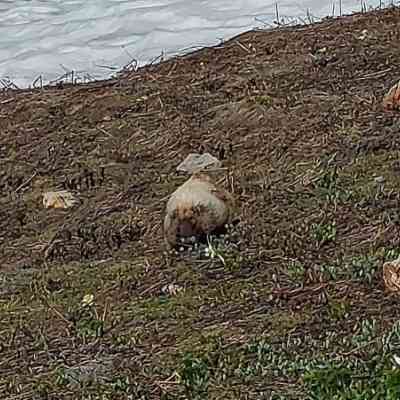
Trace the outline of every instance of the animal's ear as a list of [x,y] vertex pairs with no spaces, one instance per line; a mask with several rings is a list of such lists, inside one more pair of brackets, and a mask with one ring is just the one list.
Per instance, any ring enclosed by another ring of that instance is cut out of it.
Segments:
[[383,106],[384,109],[388,110],[392,110],[399,109],[400,107],[400,81],[398,82],[392,86],[388,92],[384,97],[382,102]]

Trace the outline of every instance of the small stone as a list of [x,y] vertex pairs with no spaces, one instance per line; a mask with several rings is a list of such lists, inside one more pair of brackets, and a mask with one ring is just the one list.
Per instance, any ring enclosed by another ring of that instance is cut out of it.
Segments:
[[92,306],[94,302],[94,295],[92,294],[86,294],[83,298],[81,303],[83,307]]
[[176,295],[184,290],[183,287],[180,286],[176,284],[166,284],[168,285],[164,285],[161,290],[164,294],[167,294],[175,296]]
[[190,243],[195,243],[196,241],[196,237],[194,236],[190,236],[192,237],[187,238],[187,242]]
[[73,194],[65,190],[61,191],[53,192],[47,192],[43,194],[43,204],[45,208],[61,208],[66,209],[71,207],[77,203],[78,201]]
[[377,183],[382,183],[386,180],[385,179],[383,176],[379,176],[377,177],[373,180]]
[[219,168],[221,166],[221,162],[215,157],[208,153],[200,154],[196,153],[192,153],[187,156],[187,158],[177,167],[177,171],[185,173],[192,174],[201,170],[211,167]]
[[358,36],[358,39],[363,40],[365,40],[369,35],[369,33],[367,29],[363,29],[360,36]]
[[398,110],[400,107],[400,81],[393,85],[384,97],[382,101],[383,108],[386,110]]
[[111,357],[110,359],[98,360],[91,360],[73,367],[67,367],[62,369],[62,374],[67,383],[68,387],[80,387],[83,385],[87,385],[91,383],[105,383],[107,379],[107,375],[108,371],[112,368],[113,363]]
[[397,294],[400,290],[400,259],[398,259],[391,262],[387,262],[383,264],[383,277],[384,283],[387,289],[392,292],[397,292]]
[[393,357],[394,360],[398,367],[399,365],[400,367],[400,357],[394,354]]

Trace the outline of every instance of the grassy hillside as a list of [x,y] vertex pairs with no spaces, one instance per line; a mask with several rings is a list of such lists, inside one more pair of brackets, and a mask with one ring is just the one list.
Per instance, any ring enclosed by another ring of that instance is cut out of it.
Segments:
[[[383,111],[381,97],[399,79],[400,49],[400,9],[391,9],[327,21],[311,26],[245,33],[219,46],[120,75],[117,79],[84,85],[64,85],[38,90],[8,91],[0,94],[0,399],[400,399],[400,374],[393,357],[400,349],[399,298],[384,291],[381,272],[383,263],[400,255],[400,134],[400,113]],[[186,178],[176,174],[176,167],[188,154],[202,149],[220,157],[225,150],[220,182],[237,197],[239,221],[223,242],[213,243],[217,258],[198,253],[168,251],[163,242],[162,221],[167,198]],[[68,211],[43,208],[42,193],[64,187],[74,192],[81,203]]]

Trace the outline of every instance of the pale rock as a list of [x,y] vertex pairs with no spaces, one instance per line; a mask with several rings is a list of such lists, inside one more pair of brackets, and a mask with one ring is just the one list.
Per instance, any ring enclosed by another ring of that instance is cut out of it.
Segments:
[[59,208],[66,209],[71,207],[77,203],[78,201],[73,194],[65,190],[61,191],[43,193],[43,204],[45,208]]
[[389,262],[385,262],[383,265],[383,278],[385,286],[389,291],[398,293],[400,290],[400,258],[397,258],[399,259]]
[[177,171],[185,173],[192,174],[211,167],[217,168],[221,168],[221,162],[215,157],[208,153],[201,154],[195,153],[190,153],[186,158],[177,168]]
[[383,98],[382,103],[384,109],[387,110],[398,110],[400,107],[400,81],[399,81],[390,88],[390,89]]
[[110,356],[109,358],[89,360],[77,365],[70,367],[63,367],[60,371],[67,384],[67,386],[71,388],[76,387],[81,387],[85,385],[94,384],[104,384],[107,380],[108,375],[109,377],[109,372],[113,367],[113,360]]
[[176,296],[176,295],[184,290],[184,288],[176,284],[170,283],[171,284],[164,285],[161,290],[164,294],[169,295]]
[[369,37],[369,33],[367,29],[363,29],[360,36],[358,36],[359,41],[360,40],[364,40]]

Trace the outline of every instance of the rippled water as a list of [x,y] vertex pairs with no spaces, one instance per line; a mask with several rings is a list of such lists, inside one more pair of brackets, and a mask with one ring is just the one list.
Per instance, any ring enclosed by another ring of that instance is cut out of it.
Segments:
[[[141,64],[146,63],[164,52],[167,57],[192,46],[212,45],[241,32],[256,27],[266,27],[261,21],[272,23],[275,18],[275,1],[267,0],[6,0],[0,2],[0,78],[8,78],[21,87],[27,87],[41,74],[45,82],[57,79],[66,72],[74,70],[76,76],[99,79],[108,76],[135,58]],[[316,18],[332,14],[332,6],[335,1],[335,14],[339,13],[339,0],[279,0],[279,17],[296,17],[305,18],[308,8]],[[360,10],[360,0],[342,0],[342,13],[348,13]],[[368,6],[379,6],[379,0],[368,0]]]

